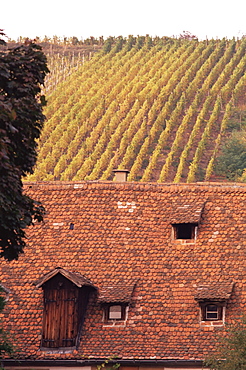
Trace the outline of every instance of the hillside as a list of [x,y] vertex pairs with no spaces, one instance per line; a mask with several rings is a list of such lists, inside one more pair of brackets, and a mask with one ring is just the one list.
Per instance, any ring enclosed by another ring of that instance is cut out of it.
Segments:
[[[55,90],[59,83],[63,81],[72,73],[78,69],[80,65],[84,64],[85,61],[91,59],[94,53],[97,53],[102,47],[104,43],[99,44],[99,40],[92,38],[92,40],[86,40],[82,43],[74,42],[75,37],[70,40],[66,38],[62,41],[58,39],[55,35],[52,39],[47,38],[41,39],[38,36],[35,42],[39,44],[47,57],[48,65],[50,72],[46,77],[44,93],[45,95],[49,95]],[[0,46],[1,50],[9,49],[20,46],[28,38],[21,37],[18,42],[13,40],[8,42],[6,46]]]
[[246,40],[208,40],[200,42],[196,40],[168,39],[153,45],[146,42],[139,46],[128,43],[102,50],[81,65],[60,84],[48,98],[48,102],[45,112],[47,119],[39,144],[38,159],[34,174],[29,176],[28,180],[112,180],[112,170],[116,168],[126,168],[130,170],[129,180],[169,182],[187,182],[213,180],[214,161],[219,152],[222,142],[232,129],[239,127],[237,117],[244,111],[245,95]]

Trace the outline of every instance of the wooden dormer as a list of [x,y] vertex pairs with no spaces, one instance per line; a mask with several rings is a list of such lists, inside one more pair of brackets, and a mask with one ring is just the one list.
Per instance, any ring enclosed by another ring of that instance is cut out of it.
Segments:
[[42,334],[41,347],[46,348],[76,348],[79,343],[80,335],[85,316],[90,293],[95,289],[92,283],[87,279],[84,276],[67,271],[61,268],[56,268],[49,273],[42,277],[36,285],[37,288],[42,286],[44,293],[43,329]]

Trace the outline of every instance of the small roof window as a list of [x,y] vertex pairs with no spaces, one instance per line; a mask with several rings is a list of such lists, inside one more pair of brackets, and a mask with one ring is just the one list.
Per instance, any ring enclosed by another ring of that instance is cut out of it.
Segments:
[[132,299],[133,292],[135,287],[135,283],[133,283],[128,285],[118,284],[110,286],[103,287],[100,289],[99,300],[103,307],[104,316],[104,320],[107,324],[112,325],[116,324],[119,320],[119,324],[127,320],[127,314],[130,303]]
[[113,320],[111,319],[121,320],[123,318],[122,305],[110,305],[108,309],[108,319]]
[[196,238],[197,228],[198,225],[195,223],[182,223],[178,224],[174,224],[172,225],[174,230],[174,239],[181,239],[185,240],[194,239]]
[[207,304],[205,307],[205,320],[218,320],[219,318],[219,311],[218,307],[219,308],[217,304]]
[[217,321],[216,326],[224,324],[225,316],[225,312],[226,302],[231,296],[234,284],[230,282],[219,282],[215,283],[207,284],[202,284],[198,286],[195,295],[195,299],[199,304],[201,312],[201,320],[205,326],[210,326],[214,324],[212,323]]

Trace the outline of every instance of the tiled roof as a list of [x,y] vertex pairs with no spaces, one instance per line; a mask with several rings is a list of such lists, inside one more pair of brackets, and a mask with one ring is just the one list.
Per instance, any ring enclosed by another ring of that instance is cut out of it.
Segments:
[[93,287],[93,284],[87,279],[83,276],[77,273],[73,273],[59,267],[55,269],[46,274],[40,279],[35,284],[37,288],[41,287],[41,286],[53,277],[58,274],[60,274],[62,275],[72,282],[78,287],[86,286],[90,286]]
[[200,221],[205,204],[204,200],[200,201],[198,201],[194,200],[194,203],[180,204],[180,201],[176,202],[173,202],[172,207],[172,212],[170,215],[170,220],[172,224],[185,223],[199,223]]
[[[8,303],[3,311],[3,320],[7,329],[15,339],[18,351],[18,359],[57,361],[62,360],[80,361],[84,358],[101,359],[119,355],[122,360],[201,360],[213,351],[218,329],[214,326],[201,327],[199,302],[195,299],[212,298],[219,294],[221,298],[231,296],[227,300],[225,320],[231,324],[246,308],[246,275],[245,264],[246,242],[246,184],[173,184],[97,182],[60,182],[42,183],[25,183],[26,192],[33,198],[42,202],[46,209],[44,222],[35,224],[27,230],[27,246],[24,254],[20,256],[18,261],[7,262],[2,260],[0,267],[1,283],[10,291]],[[42,330],[44,299],[41,285],[59,266],[71,280],[90,281],[98,290],[92,290],[81,334],[79,347],[73,351],[44,351],[40,349]],[[111,297],[122,295],[120,299],[131,299],[125,323],[117,326],[104,325],[102,304],[99,299],[110,299],[110,292],[104,287],[118,287]],[[196,240],[174,240],[171,223],[197,222]],[[196,290],[201,286],[211,287],[207,289]],[[133,283],[138,282],[132,291]],[[234,283],[233,291],[230,283]]]
[[195,296],[195,299],[199,301],[210,300],[228,300],[231,296],[234,283],[222,283],[218,282],[208,285],[202,285],[198,286]]
[[131,299],[134,287],[134,285],[127,285],[129,286],[122,285],[118,285],[116,286],[112,286],[102,287],[100,290],[99,298],[99,302],[105,303],[122,302],[129,303]]

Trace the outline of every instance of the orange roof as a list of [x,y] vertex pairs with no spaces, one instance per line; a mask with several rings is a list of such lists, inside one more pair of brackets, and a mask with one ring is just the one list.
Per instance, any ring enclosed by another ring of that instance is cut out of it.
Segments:
[[132,295],[134,287],[134,284],[126,286],[124,285],[109,286],[105,286],[100,289],[100,293],[98,298],[99,302],[111,303],[118,302],[124,302],[129,303],[131,300]]
[[[201,325],[197,290],[201,286],[234,286],[227,295],[226,321],[230,323],[243,312],[246,302],[246,283],[245,262],[246,240],[246,186],[242,184],[173,184],[97,182],[59,182],[43,183],[25,183],[25,189],[31,197],[42,202],[46,209],[44,222],[29,228],[25,253],[16,261],[9,262],[1,261],[1,283],[10,292],[4,314],[4,321],[8,330],[14,335],[18,351],[18,359],[47,360],[81,360],[88,357],[98,359],[119,356],[126,361],[186,361],[201,360],[212,351],[217,330],[216,326],[205,326]],[[105,287],[131,287],[131,291],[121,291],[124,296],[132,298],[124,325],[104,325],[102,305],[96,291],[90,300],[83,326],[79,347],[72,351],[41,351],[40,346],[43,315],[43,290],[40,286],[45,276],[59,267],[68,272],[69,278],[81,277],[98,289],[99,294],[105,293],[109,302],[109,292],[105,292]],[[173,240],[172,223],[176,222],[198,222],[197,240]],[[136,285],[133,291],[133,281]]]
[[197,291],[195,295],[195,299],[199,301],[210,300],[228,300],[231,296],[234,283],[221,283],[217,282],[219,283],[214,283],[210,285],[202,285],[198,286]]

